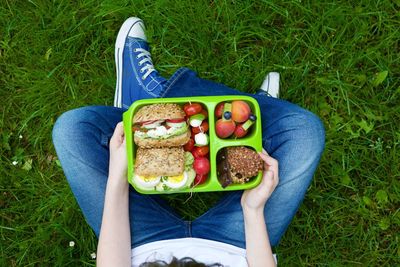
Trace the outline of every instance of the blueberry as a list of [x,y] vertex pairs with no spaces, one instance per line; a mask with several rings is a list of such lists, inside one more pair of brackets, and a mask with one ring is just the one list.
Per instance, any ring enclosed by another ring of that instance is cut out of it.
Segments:
[[224,118],[227,120],[231,119],[232,114],[230,113],[232,112],[227,111],[225,112],[224,113]]
[[252,121],[256,121],[257,117],[253,114],[250,114],[249,119]]

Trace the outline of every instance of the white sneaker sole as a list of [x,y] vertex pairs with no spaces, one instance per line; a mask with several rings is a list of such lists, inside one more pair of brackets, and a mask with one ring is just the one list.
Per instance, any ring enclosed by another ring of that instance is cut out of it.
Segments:
[[115,53],[116,75],[116,87],[114,99],[114,106],[121,108],[122,106],[122,69],[123,65],[122,62],[123,56],[123,52],[125,44],[126,39],[130,31],[135,24],[139,22],[144,22],[140,19],[135,17],[130,17],[123,23],[118,33],[115,45]]

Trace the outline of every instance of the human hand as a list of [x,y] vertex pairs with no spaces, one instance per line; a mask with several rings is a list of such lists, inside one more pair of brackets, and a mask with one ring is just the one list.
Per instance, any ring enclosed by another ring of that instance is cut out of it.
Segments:
[[125,181],[127,182],[126,176],[127,174],[127,160],[126,145],[126,141],[124,133],[123,123],[119,122],[116,126],[112,137],[110,141],[109,148],[110,152],[109,169],[109,179],[113,179]]
[[263,152],[259,152],[260,157],[264,160],[264,168],[263,177],[261,183],[255,188],[244,191],[241,200],[241,204],[244,211],[250,210],[257,211],[263,211],[265,204],[275,189],[279,182],[278,161],[275,159],[269,156],[267,152],[263,148]]

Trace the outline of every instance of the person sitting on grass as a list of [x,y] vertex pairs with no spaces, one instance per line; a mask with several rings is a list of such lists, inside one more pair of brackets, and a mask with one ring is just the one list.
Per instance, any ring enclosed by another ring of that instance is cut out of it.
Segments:
[[[137,18],[129,18],[122,26],[118,34],[115,51],[117,76],[114,107],[106,106],[90,106],[67,111],[58,118],[53,129],[53,142],[67,180],[87,222],[99,238],[97,253],[97,266],[275,266],[271,246],[277,246],[301,203],[313,177],[324,147],[324,127],[318,117],[294,104],[269,96],[262,90],[254,94],[244,93],[221,84],[199,78],[196,73],[186,68],[181,68],[168,79],[163,78],[154,68],[145,34],[143,21]],[[226,192],[216,205],[201,216],[192,221],[184,221],[160,196],[139,194],[127,183],[127,168],[126,143],[121,122],[123,113],[134,101],[146,98],[207,96],[212,95],[250,95],[257,100],[261,109],[263,153],[259,153],[265,165],[262,181],[257,187],[250,190]]]

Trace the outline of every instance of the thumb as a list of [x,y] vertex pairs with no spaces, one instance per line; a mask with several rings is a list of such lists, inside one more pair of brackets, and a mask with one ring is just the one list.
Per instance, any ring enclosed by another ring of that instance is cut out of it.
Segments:
[[114,130],[114,132],[111,138],[110,143],[114,145],[118,145],[122,143],[123,142],[125,138],[124,137],[124,132],[123,123],[121,122],[119,122],[116,126]]
[[123,135],[121,136],[122,144],[120,145],[125,146],[126,146],[126,139],[125,135]]
[[116,125],[114,132],[114,135],[119,136],[123,135],[124,134],[124,130],[123,123],[122,121],[120,122]]
[[274,175],[273,171],[269,170],[265,171],[264,170],[263,177],[261,184],[259,186],[260,190],[264,191],[268,191],[273,184],[273,179]]

